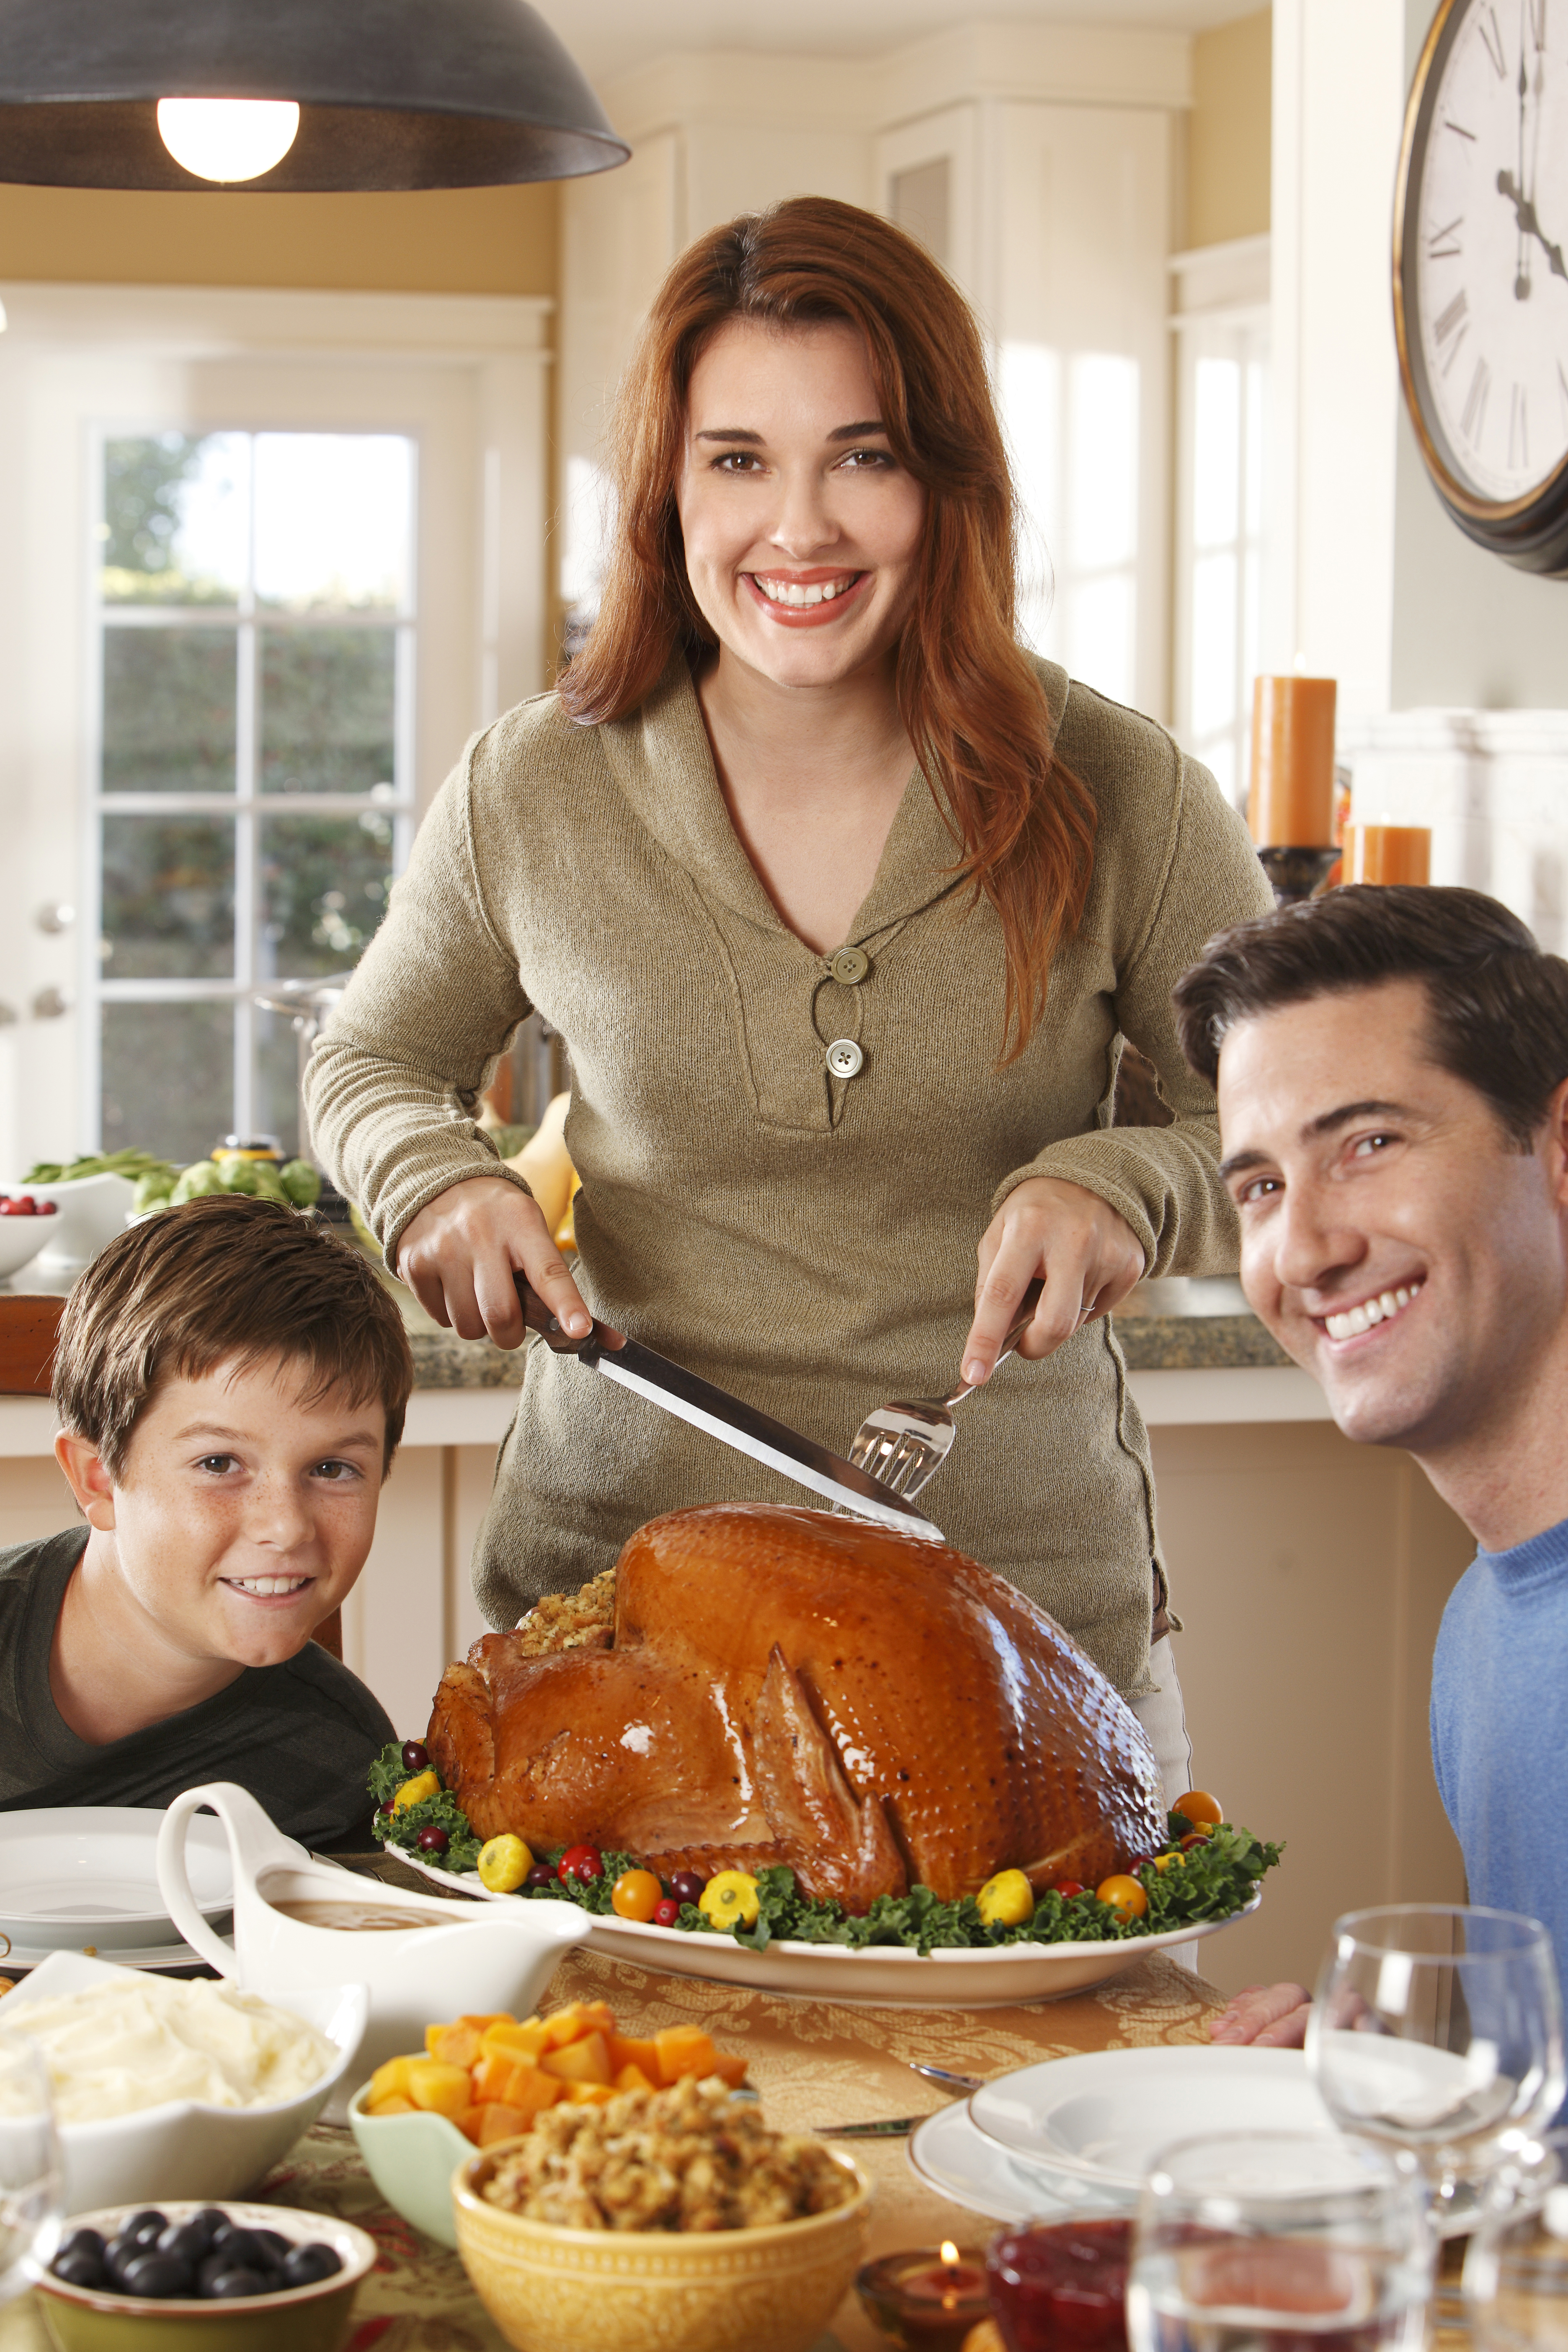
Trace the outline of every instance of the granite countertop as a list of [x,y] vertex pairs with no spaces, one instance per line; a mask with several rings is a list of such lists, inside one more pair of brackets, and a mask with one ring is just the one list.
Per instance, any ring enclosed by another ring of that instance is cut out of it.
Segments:
[[[1248,1308],[1237,1282],[1228,1278],[1172,1277],[1141,1284],[1115,1316],[1116,1332],[1129,1368],[1137,1370],[1286,1366],[1290,1360]],[[417,1387],[422,1390],[519,1388],[521,1383],[525,1350],[502,1351],[487,1340],[465,1340],[436,1325],[399,1286],[399,1298],[409,1330]]]

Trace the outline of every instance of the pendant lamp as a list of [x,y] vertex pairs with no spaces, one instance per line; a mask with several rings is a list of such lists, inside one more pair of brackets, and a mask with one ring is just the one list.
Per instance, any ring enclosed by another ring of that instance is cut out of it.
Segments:
[[569,52],[525,0],[0,0],[0,182],[121,189],[186,190],[220,184],[262,192],[404,190],[506,184],[590,174],[628,157]]

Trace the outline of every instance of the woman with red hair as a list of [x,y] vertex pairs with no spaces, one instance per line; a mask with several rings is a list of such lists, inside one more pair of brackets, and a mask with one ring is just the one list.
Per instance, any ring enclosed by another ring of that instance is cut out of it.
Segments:
[[[518,1268],[574,1331],[595,1312],[840,1452],[878,1402],[986,1381],[1028,1280],[1046,1282],[1033,1323],[925,1499],[949,1538],[1046,1606],[1146,1716],[1175,1790],[1189,1784],[1173,1670],[1151,1622],[1163,1602],[1147,1441],[1106,1314],[1141,1276],[1235,1264],[1212,1097],[1183,1063],[1169,992],[1208,937],[1270,903],[1241,822],[1164,731],[1021,650],[1014,633],[1014,498],[976,321],[931,256],[884,219],[826,199],[796,199],[701,237],[665,281],[623,391],[612,444],[618,519],[601,611],[558,686],[478,736],[421,828],[410,866],[310,1067],[312,1129],[403,1277],[440,1323],[516,1347]],[[546,1349],[533,1350],[475,1557],[476,1591],[495,1624],[611,1565],[626,1536],[657,1511],[738,1494],[798,1503],[799,1491]],[[562,1033],[572,1056],[576,1281],[520,1180],[497,1161],[469,1115],[495,1057],[531,1006]],[[1124,1039],[1150,1057],[1175,1118],[1163,1129],[1116,1129],[1110,1110]]]

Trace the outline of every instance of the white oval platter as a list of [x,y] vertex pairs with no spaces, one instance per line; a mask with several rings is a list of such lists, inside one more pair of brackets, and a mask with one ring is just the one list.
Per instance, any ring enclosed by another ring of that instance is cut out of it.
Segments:
[[[983,1950],[941,1950],[925,1957],[903,1947],[874,1946],[859,1949],[780,1939],[760,1953],[724,1934],[704,1935],[595,1916],[585,1948],[653,1969],[788,1995],[921,2008],[987,2008],[1063,1997],[1101,1985],[1150,1953],[1181,1946],[1217,1932],[1256,1910],[1262,1895],[1256,1893],[1251,1903],[1225,1919],[1198,1923],[1178,1931],[1110,1942],[1011,1945]],[[483,1889],[476,1873],[442,1871],[398,1846],[384,1849],[434,1882],[489,1901],[510,1903],[521,1898]]]

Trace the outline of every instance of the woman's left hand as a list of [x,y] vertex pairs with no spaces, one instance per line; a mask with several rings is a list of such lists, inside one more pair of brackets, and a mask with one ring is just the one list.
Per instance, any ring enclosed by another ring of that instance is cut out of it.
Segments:
[[1017,1345],[1018,1355],[1034,1360],[1052,1353],[1086,1321],[1111,1310],[1146,1273],[1144,1249],[1124,1219],[1097,1194],[1066,1181],[1040,1177],[1023,1181],[1009,1196],[979,1243],[975,1315],[963,1354],[963,1378],[973,1387],[988,1379],[1029,1280],[1040,1276],[1045,1285],[1035,1316]]

